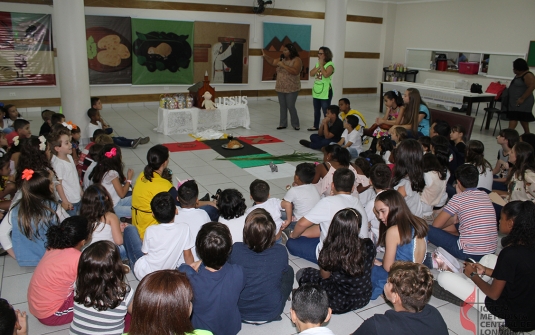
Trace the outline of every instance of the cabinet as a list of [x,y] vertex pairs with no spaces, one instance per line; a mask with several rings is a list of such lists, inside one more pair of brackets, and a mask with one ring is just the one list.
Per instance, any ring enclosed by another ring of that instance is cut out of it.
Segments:
[[[387,80],[387,78],[390,74],[398,78],[402,78],[404,80],[402,81],[407,81],[416,82],[416,77],[419,71],[417,70],[411,70],[403,71],[391,70],[387,67],[383,67],[383,80],[384,82],[389,81],[393,81],[391,80]],[[411,76],[412,76],[410,81],[407,77]]]

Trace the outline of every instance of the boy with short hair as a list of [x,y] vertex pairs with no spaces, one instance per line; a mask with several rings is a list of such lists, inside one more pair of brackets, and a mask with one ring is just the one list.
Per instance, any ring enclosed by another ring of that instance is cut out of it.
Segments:
[[362,113],[358,111],[351,108],[349,99],[345,98],[341,98],[338,103],[338,104],[340,111],[339,116],[342,120],[343,121],[349,115],[354,115],[358,116],[361,122],[361,127],[366,127],[366,122],[365,118],[362,114]]
[[283,242],[281,237],[282,233],[281,227],[283,223],[281,212],[283,209],[281,205],[281,200],[277,198],[270,198],[270,186],[265,180],[255,179],[250,185],[250,198],[254,201],[254,205],[245,211],[245,217],[252,211],[257,208],[262,208],[269,212],[273,219],[275,223],[276,227],[276,241],[279,243]]
[[99,135],[103,135],[106,134],[104,130],[100,129],[96,129],[98,130],[95,130],[91,137],[93,140],[89,142],[83,150],[81,150],[77,166],[77,170],[78,170],[82,180],[83,180],[86,172],[88,168],[94,161],[94,157],[89,156],[89,160],[88,157],[90,150],[90,148],[95,144],[94,139],[95,141]]
[[25,138],[30,138],[31,136],[30,122],[24,119],[16,119],[13,124],[14,131],[6,135],[6,138],[8,142],[8,146],[10,147],[13,145],[15,136],[16,137],[18,137],[19,141]]
[[329,303],[327,292],[318,284],[312,283],[308,283],[302,285],[293,292],[292,297],[292,305],[290,311],[290,316],[297,329],[300,334],[329,335],[335,335],[328,327],[322,327],[322,324],[329,322],[332,312]]
[[[340,210],[346,208],[353,208],[359,212],[362,216],[362,222],[369,222],[363,206],[358,198],[351,195],[354,189],[355,175],[352,171],[347,168],[339,168],[334,173],[331,187],[333,195],[322,198],[312,210],[298,221],[293,232],[289,236],[286,246],[290,254],[303,258],[315,263],[323,246],[323,242],[327,235],[331,221],[335,214]],[[368,238],[368,229],[361,229],[359,235],[362,238]]]
[[55,126],[57,124],[61,124],[66,121],[64,114],[58,113],[53,113],[51,117],[51,128]]
[[345,119],[343,123],[344,127],[344,131],[338,144],[348,150],[352,158],[357,158],[360,152],[362,152],[362,141],[363,129],[360,125],[360,121],[358,116],[354,115],[348,115]]
[[519,133],[513,129],[502,129],[496,138],[497,142],[501,147],[498,151],[496,164],[493,170],[494,180],[492,188],[498,190],[507,191],[507,186],[505,182],[507,178],[509,170],[509,155],[513,147],[520,139]]
[[61,201],[62,206],[70,216],[77,215],[81,205],[81,201],[82,191],[78,174],[74,161],[71,155],[72,151],[72,145],[70,140],[71,132],[66,128],[53,133],[49,136],[49,142],[52,154],[51,164],[56,174],[58,179],[62,183],[57,188]]
[[280,206],[286,211],[286,219],[282,225],[281,229],[285,229],[292,224],[296,222],[309,212],[319,201],[321,197],[317,190],[316,186],[312,184],[315,174],[315,167],[313,163],[300,163],[296,168],[293,185],[287,192],[282,201]]
[[372,166],[370,170],[370,183],[374,189],[375,193],[371,199],[365,205],[365,211],[368,219],[368,223],[369,235],[370,239],[376,244],[377,244],[379,237],[379,231],[380,223],[376,216],[374,208],[375,203],[375,199],[378,195],[384,191],[389,189],[391,183],[392,177],[392,173],[389,167],[386,164],[380,163]]
[[[89,134],[93,134],[97,129],[102,129],[103,126],[100,120],[101,120],[100,113],[97,109],[92,108],[87,111],[88,118],[90,118],[90,122],[87,128]],[[129,147],[135,149],[144,139],[144,144],[149,142],[147,139],[145,143],[145,139],[140,137],[136,139],[128,139],[124,137],[113,137],[114,143],[119,146],[124,147]],[[90,138],[91,141],[94,141],[94,138]],[[107,134],[111,133],[105,130]],[[110,127],[106,129],[111,129]]]
[[229,228],[225,224],[217,222],[210,222],[203,225],[198,233],[195,244],[198,256],[201,260],[189,265],[183,264],[179,267],[179,271],[186,273],[194,292],[193,309],[191,320],[194,328],[207,330],[219,335],[236,335],[241,329],[241,315],[238,308],[239,295],[245,286],[245,277],[241,266],[227,262],[232,248],[232,239]]
[[377,314],[364,321],[361,325],[352,335],[384,335],[391,334],[402,335],[425,334],[447,335],[449,333],[446,323],[438,310],[434,307],[428,304],[431,297],[433,284],[433,276],[430,271],[425,265],[410,262],[396,261],[391,267],[386,285],[384,287],[384,293],[386,297],[392,304],[395,309],[386,311],[383,315]]
[[39,136],[47,136],[51,131],[51,126],[52,126],[51,122],[51,118],[55,113],[54,111],[48,110],[44,110],[41,112],[42,120],[43,118],[43,123],[41,127],[39,132]]
[[178,265],[183,263],[190,264],[194,262],[193,256],[191,250],[194,245],[194,240],[191,235],[190,229],[187,224],[174,222],[177,211],[174,198],[167,192],[159,192],[152,200],[150,204],[153,215],[159,224],[150,226],[145,232],[142,245],[139,234],[136,227],[132,225],[128,225],[124,231],[125,248],[132,268],[137,279],[141,280],[147,275],[155,271],[169,269],[176,269]]
[[[457,170],[455,175],[457,180],[457,192],[443,208],[441,213],[437,216],[429,230],[428,235],[429,241],[438,247],[442,247],[453,256],[462,260],[469,258],[479,261],[485,255],[495,253],[497,245],[496,215],[491,201],[487,193],[476,188],[478,183],[479,175],[478,169],[471,164],[463,164]],[[459,225],[455,225],[454,217],[458,219]]]
[[[179,209],[174,221],[177,222],[185,222],[190,228],[191,236],[195,239],[199,231],[204,224],[211,221],[210,217],[206,211],[198,208],[199,204],[198,196],[199,192],[197,184],[194,180],[189,180],[181,184],[177,191],[178,195],[178,199],[181,208]],[[199,258],[193,245],[192,252],[195,261],[199,261]]]
[[343,121],[338,117],[340,110],[338,106],[334,105],[330,105],[327,110],[326,115],[319,127],[317,134],[312,134],[310,137],[310,141],[304,140],[300,140],[300,144],[306,147],[317,150],[321,149],[324,146],[328,145],[332,142],[339,142],[344,129]]

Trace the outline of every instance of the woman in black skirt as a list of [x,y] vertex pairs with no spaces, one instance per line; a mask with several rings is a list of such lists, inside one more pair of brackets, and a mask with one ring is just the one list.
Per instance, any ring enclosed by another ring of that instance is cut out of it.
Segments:
[[534,104],[534,99],[533,92],[535,88],[535,75],[530,71],[526,60],[519,58],[513,62],[513,71],[516,77],[512,80],[508,89],[508,100],[507,105],[508,109],[509,127],[511,129],[515,129],[519,120],[524,130],[524,133],[530,133],[529,122],[535,121],[532,111]]

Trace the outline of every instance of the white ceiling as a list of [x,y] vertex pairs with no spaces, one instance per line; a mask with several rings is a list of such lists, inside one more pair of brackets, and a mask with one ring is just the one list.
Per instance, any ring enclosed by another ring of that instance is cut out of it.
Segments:
[[398,4],[413,3],[431,2],[448,1],[453,1],[451,0],[356,0],[359,1],[371,2],[384,3]]

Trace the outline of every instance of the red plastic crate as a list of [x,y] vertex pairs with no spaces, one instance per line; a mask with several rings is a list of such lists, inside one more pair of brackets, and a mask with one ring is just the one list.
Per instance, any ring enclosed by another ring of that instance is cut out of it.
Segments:
[[471,75],[478,74],[479,70],[479,63],[477,62],[459,62],[459,73],[464,74],[469,74]]

